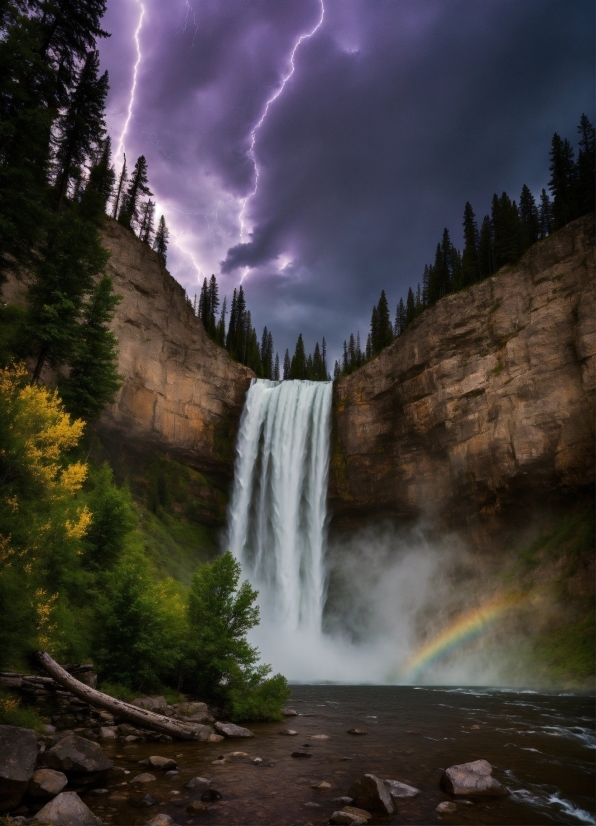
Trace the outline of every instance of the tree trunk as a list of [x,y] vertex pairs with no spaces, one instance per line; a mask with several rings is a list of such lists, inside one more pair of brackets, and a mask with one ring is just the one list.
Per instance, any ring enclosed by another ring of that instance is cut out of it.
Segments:
[[80,682],[54,661],[47,652],[38,652],[38,658],[40,663],[53,679],[76,696],[94,706],[100,707],[118,716],[134,722],[143,728],[155,730],[179,739],[199,739],[199,732],[206,727],[186,724],[124,702],[96,690]]

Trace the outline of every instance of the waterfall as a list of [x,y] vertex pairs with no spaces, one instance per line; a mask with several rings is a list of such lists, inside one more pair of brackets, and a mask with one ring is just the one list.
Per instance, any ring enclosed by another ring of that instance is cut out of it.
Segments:
[[300,633],[312,638],[320,636],[325,595],[324,554],[332,382],[254,380],[248,391],[238,433],[234,483],[228,518],[228,547],[242,565],[243,573],[258,590],[263,625],[279,634]]

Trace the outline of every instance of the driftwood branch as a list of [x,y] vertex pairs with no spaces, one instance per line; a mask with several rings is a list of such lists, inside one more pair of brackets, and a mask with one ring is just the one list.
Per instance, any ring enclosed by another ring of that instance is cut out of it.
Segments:
[[53,679],[76,696],[90,704],[104,709],[119,717],[132,721],[143,728],[157,731],[179,739],[199,739],[201,730],[206,727],[189,725],[116,699],[84,684],[79,681],[53,660],[47,652],[38,652],[38,658],[40,663]]

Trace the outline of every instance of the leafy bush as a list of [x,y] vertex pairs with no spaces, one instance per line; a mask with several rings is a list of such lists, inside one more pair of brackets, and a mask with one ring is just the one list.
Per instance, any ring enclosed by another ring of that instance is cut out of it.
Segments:
[[40,717],[36,710],[30,707],[23,706],[15,695],[5,691],[0,691],[0,725],[10,725],[41,730],[41,726],[47,721],[44,718]]
[[279,719],[281,708],[288,698],[289,692],[285,679],[281,674],[269,679],[270,665],[258,665],[259,651],[246,640],[246,633],[259,622],[259,608],[254,604],[258,594],[246,580],[239,586],[240,566],[229,551],[213,563],[204,565],[193,577],[188,598],[189,635],[186,658],[185,684],[193,694],[207,700],[223,704],[234,719]]

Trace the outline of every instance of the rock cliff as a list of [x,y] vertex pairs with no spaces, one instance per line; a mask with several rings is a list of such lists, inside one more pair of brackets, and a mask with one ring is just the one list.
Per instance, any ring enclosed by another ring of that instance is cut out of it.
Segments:
[[160,264],[157,255],[128,231],[113,221],[106,221],[103,242],[111,254],[107,267],[108,274],[112,276],[116,293],[123,296],[111,326],[119,342],[118,370],[125,379],[115,401],[105,412],[97,429],[113,456],[120,451],[166,454],[214,478],[218,487],[227,487],[232,476],[234,440],[245,393],[254,374],[249,369],[231,360],[226,351],[209,340],[200,321],[195,317],[182,288]]
[[337,528],[379,517],[415,518],[431,514],[447,524],[462,524],[479,516],[486,523],[511,506],[575,495],[594,481],[594,390],[596,337],[593,216],[586,216],[532,247],[517,264],[505,268],[493,277],[463,292],[448,296],[424,313],[399,339],[363,368],[336,383],[334,394],[334,426],[329,498],[334,523]]

